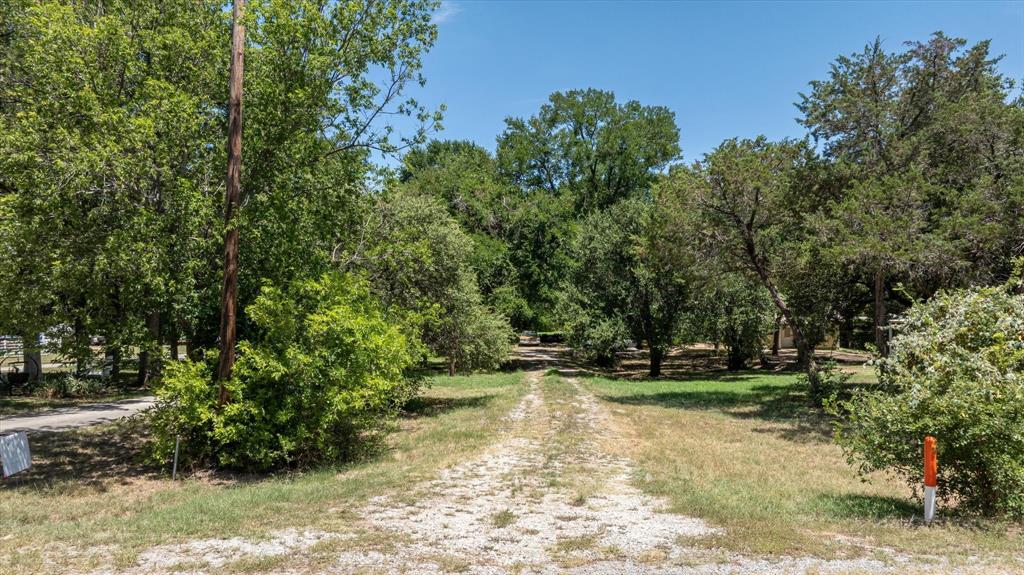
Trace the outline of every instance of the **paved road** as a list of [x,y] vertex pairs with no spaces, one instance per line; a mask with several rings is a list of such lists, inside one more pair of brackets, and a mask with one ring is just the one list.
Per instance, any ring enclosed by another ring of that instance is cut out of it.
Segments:
[[0,416],[0,433],[23,431],[29,432],[59,431],[111,422],[135,414],[154,405],[155,397],[146,396],[105,403],[91,404],[57,409],[31,415],[17,416]]

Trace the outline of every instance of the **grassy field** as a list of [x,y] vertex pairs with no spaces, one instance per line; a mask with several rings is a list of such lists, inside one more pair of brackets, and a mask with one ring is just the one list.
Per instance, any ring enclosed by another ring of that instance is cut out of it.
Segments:
[[[601,420],[601,447],[634,462],[636,486],[666,500],[671,511],[702,519],[723,533],[694,541],[711,552],[736,552],[755,557],[811,556],[829,559],[873,552],[874,547],[948,559],[951,565],[974,556],[1017,567],[1024,552],[1024,538],[1017,527],[969,519],[940,508],[939,524],[924,528],[916,519],[921,513],[908,485],[880,475],[862,482],[833,442],[830,419],[811,406],[794,373],[679,372],[674,379],[651,380],[579,376],[577,384],[551,373],[535,386],[554,415],[526,420],[548,464],[536,472],[546,487],[577,495],[581,506],[602,489],[587,454],[589,426]],[[324,531],[348,536],[315,544],[298,559],[286,555],[241,560],[224,566],[222,572],[261,572],[293,566],[309,569],[330,564],[344,548],[385,550],[404,543],[392,534],[358,528],[360,510],[372,497],[384,495],[416,505],[428,494],[421,489],[442,470],[471,459],[496,441],[506,424],[504,417],[529,390],[519,373],[433,378],[431,387],[409,407],[383,453],[350,465],[274,476],[191,475],[172,483],[167,466],[156,468],[139,463],[138,456],[144,438],[136,426],[110,426],[32,437],[35,466],[31,472],[0,485],[0,574],[82,572],[102,567],[127,568],[136,564],[140,553],[155,546],[212,538],[246,537],[257,541],[282,530]],[[580,392],[592,393],[609,420],[581,419]],[[489,520],[497,529],[515,524],[518,509],[499,509]],[[857,373],[860,383],[871,383],[869,372]],[[572,555],[575,550],[558,548],[554,554]]]
[[[369,460],[340,468],[271,477],[196,476],[172,483],[168,469],[155,469],[138,464],[135,459],[141,439],[133,429],[111,426],[33,437],[35,466],[32,472],[4,483],[0,492],[0,573],[20,574],[83,571],[104,565],[131,566],[141,550],[153,545],[174,543],[197,538],[262,537],[272,530],[286,528],[345,531],[354,511],[369,498],[402,490],[411,483],[426,479],[489,444],[501,424],[501,418],[522,395],[521,373],[448,378],[436,377],[431,387],[410,408],[391,438],[389,450]],[[237,571],[254,571],[270,567],[263,565],[237,565]]]
[[[833,556],[850,547],[836,544],[836,537],[847,537],[870,546],[885,546],[916,553],[959,557],[1022,554],[1024,542],[1017,527],[969,521],[940,508],[940,523],[927,528],[917,523],[921,511],[908,486],[880,474],[862,482],[833,441],[829,418],[808,406],[808,400],[795,375],[752,372],[733,374],[721,372],[670,381],[633,381],[595,377],[582,380],[609,408],[623,437],[617,448],[636,462],[643,489],[668,499],[673,511],[702,518],[726,529],[725,534],[705,541],[711,546],[749,553]],[[870,380],[868,374],[859,373],[857,379]]]

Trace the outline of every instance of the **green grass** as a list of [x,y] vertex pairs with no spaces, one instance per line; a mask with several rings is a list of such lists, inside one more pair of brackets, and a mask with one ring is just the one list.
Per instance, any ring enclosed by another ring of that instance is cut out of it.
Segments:
[[850,552],[848,546],[835,544],[835,536],[845,536],[872,546],[889,546],[906,551],[947,555],[1017,556],[1024,551],[1024,541],[1015,527],[949,516],[949,509],[940,510],[941,523],[925,529],[913,519],[921,513],[908,486],[883,475],[874,475],[862,482],[833,441],[829,418],[812,407],[796,375],[749,372],[675,381],[628,381],[594,377],[583,380],[610,410],[622,437],[619,449],[638,463],[641,488],[667,499],[673,511],[705,519],[713,525],[725,528],[725,535],[708,539],[707,545],[756,554],[810,554],[827,557]]
[[[405,495],[408,486],[433,477],[437,471],[461,461],[492,442],[504,415],[523,393],[520,373],[438,378],[410,408],[390,440],[388,450],[369,460],[340,467],[268,477],[199,476],[171,483],[168,469],[150,469],[132,462],[140,440],[133,430],[111,426],[58,434],[32,436],[36,467],[29,475],[5,483],[0,492],[0,572],[25,574],[87,570],[111,562],[130,567],[140,551],[150,546],[200,538],[261,537],[279,528],[320,529],[341,532],[349,531],[360,507],[371,497],[388,494]],[[104,553],[90,557],[89,550],[104,549]],[[69,545],[82,553],[68,552]]]

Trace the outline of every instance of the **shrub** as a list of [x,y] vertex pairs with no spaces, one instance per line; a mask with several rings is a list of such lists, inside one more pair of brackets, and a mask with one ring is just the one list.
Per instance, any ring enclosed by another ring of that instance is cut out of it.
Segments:
[[538,334],[539,338],[539,342],[544,344],[551,343],[556,344],[565,342],[565,334],[561,332],[543,332]]
[[182,460],[254,471],[343,459],[372,443],[384,431],[396,410],[415,393],[416,383],[404,375],[417,356],[405,329],[388,319],[363,282],[340,274],[329,274],[318,280],[297,281],[284,290],[266,286],[247,312],[259,335],[256,339],[241,342],[233,378],[226,384],[231,400],[223,407],[217,405],[218,388],[212,377],[213,357],[204,362],[171,363],[156,392],[160,402],[154,418],[157,439],[153,456],[164,462],[172,453],[175,435],[182,436]]
[[623,321],[616,317],[606,317],[594,316],[580,310],[575,316],[567,320],[566,333],[566,341],[575,352],[586,360],[604,367],[611,367],[617,364],[617,353],[625,349],[625,343],[630,335]]
[[39,398],[50,399],[80,397],[86,397],[98,395],[107,390],[109,381],[96,377],[79,377],[71,373],[49,373],[38,382],[31,384],[31,393]]
[[797,379],[800,385],[811,390],[811,399],[818,405],[835,405],[840,395],[851,378],[852,374],[842,371],[837,365],[835,361],[827,361],[819,365],[817,374],[818,380],[813,386],[807,373],[801,373]]
[[468,371],[495,369],[507,359],[511,348],[511,341],[514,333],[508,321],[504,316],[483,304],[473,274],[463,273],[460,280],[446,297],[445,304],[436,318],[429,318],[424,325],[424,343],[434,351],[444,355],[448,361],[450,375],[454,375],[457,369]]
[[850,400],[836,404],[843,416],[837,427],[837,437],[852,463],[857,463],[862,473],[878,470],[893,471],[915,486],[922,482],[922,443],[926,434],[938,438],[939,496],[957,502],[967,511],[1024,517],[1024,307],[1024,298],[997,287],[942,293],[929,302],[916,305],[907,314],[898,336],[892,340],[889,357],[878,362],[880,389],[856,393]]

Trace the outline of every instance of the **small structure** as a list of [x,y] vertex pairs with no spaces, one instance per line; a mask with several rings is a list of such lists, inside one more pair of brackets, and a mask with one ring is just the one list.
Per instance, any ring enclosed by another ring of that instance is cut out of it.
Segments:
[[26,432],[18,432],[12,434],[0,436],[0,469],[2,469],[2,477],[5,479],[15,474],[26,470],[31,467],[31,456]]

